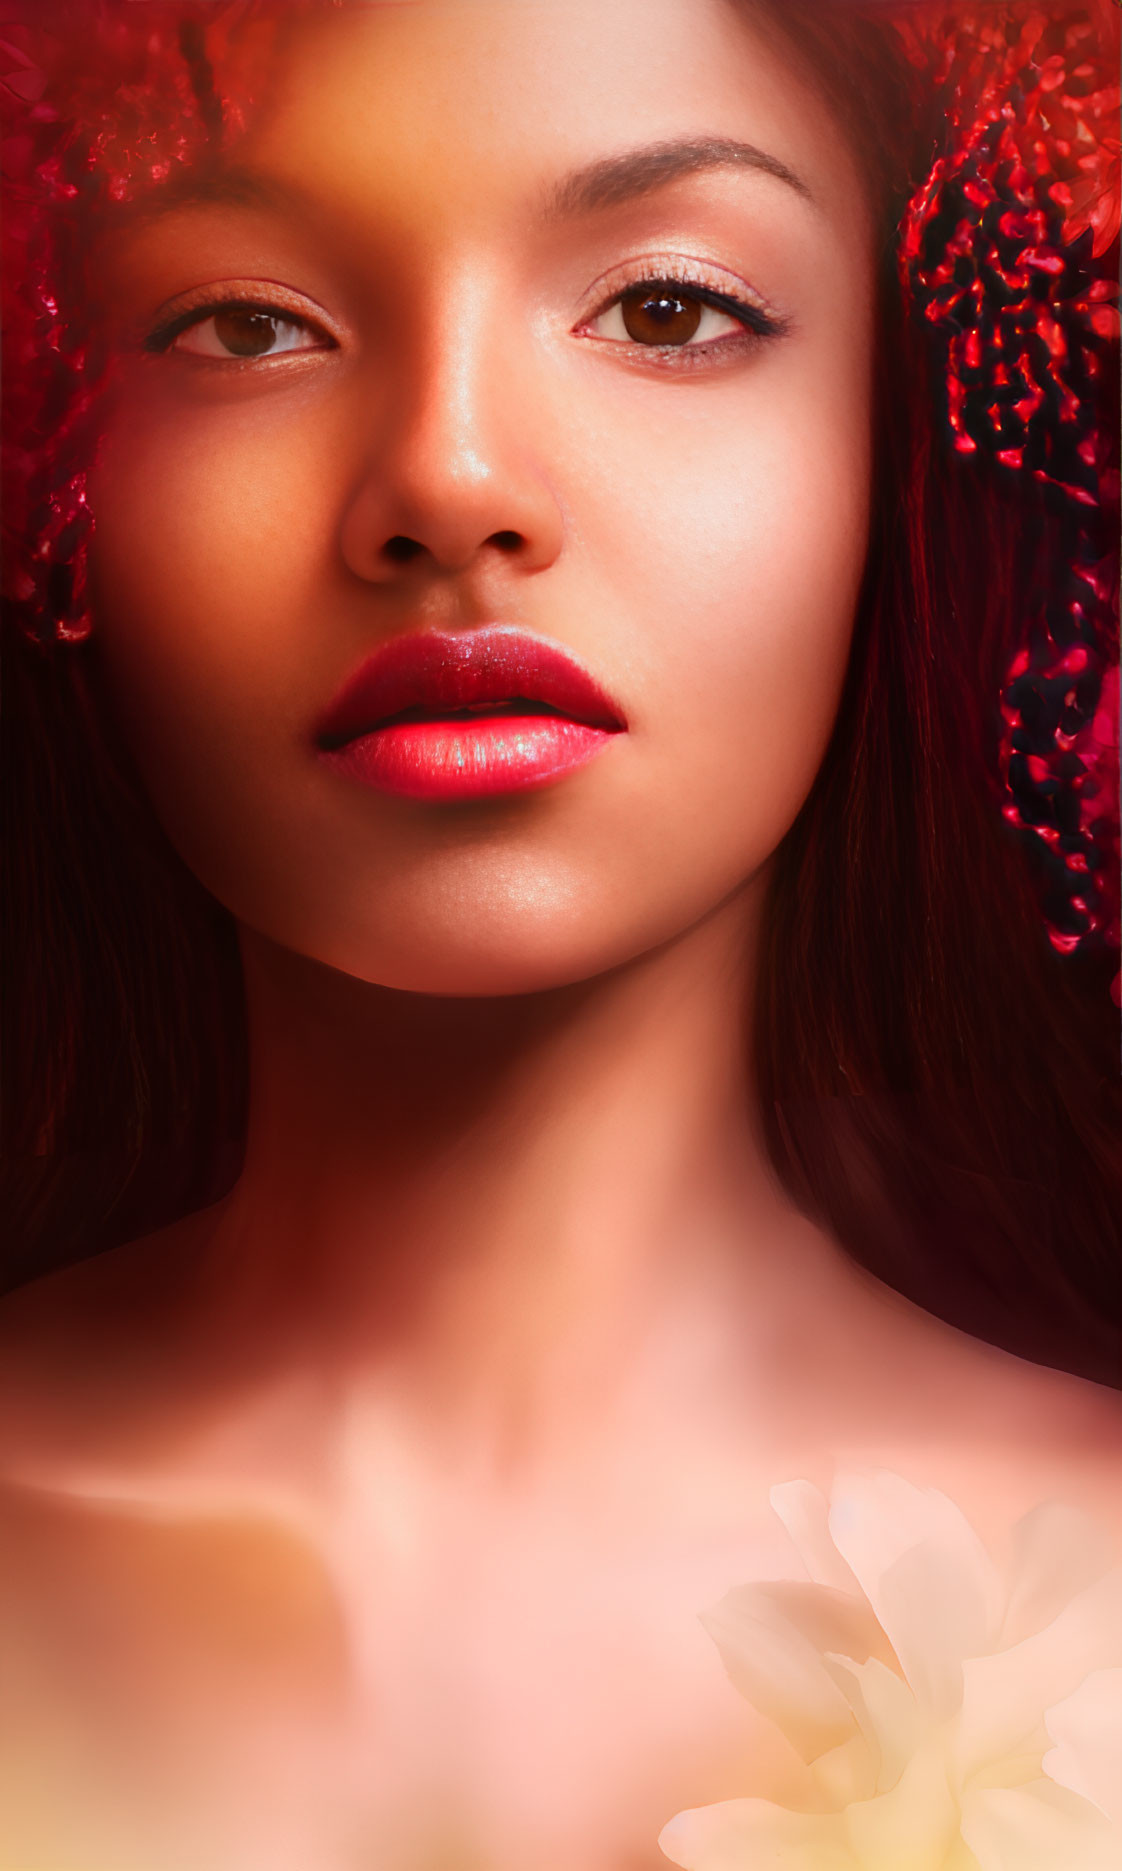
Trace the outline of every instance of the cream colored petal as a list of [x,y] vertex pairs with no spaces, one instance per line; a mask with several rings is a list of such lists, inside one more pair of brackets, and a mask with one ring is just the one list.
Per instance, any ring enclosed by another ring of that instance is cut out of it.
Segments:
[[1066,1789],[1042,1780],[1020,1789],[989,1789],[972,1794],[964,1811],[962,1834],[983,1871],[1117,1871],[1122,1861],[1122,1833],[1095,1808]]
[[[895,1787],[912,1755],[920,1748],[929,1728],[906,1681],[875,1658],[860,1665],[847,1658],[834,1657],[827,1660],[830,1670],[845,1688],[861,1729],[861,1741],[872,1769],[873,1783],[852,1797],[867,1798]],[[822,1763],[816,1763],[816,1776]]]
[[839,1817],[793,1813],[766,1801],[753,1799],[732,1801],[686,1811],[673,1818],[659,1835],[658,1844],[665,1856],[685,1871],[865,1871],[846,1844]]
[[948,1784],[945,1768],[937,1750],[930,1746],[913,1755],[897,1785],[890,1792],[865,1803],[851,1806],[845,1814],[850,1846],[862,1871],[942,1871],[961,1834],[959,1806]]
[[845,1635],[851,1602],[826,1588],[789,1582],[768,1582],[737,1588],[700,1620],[718,1647],[728,1675],[741,1694],[780,1729],[807,1762],[846,1742],[858,1731],[852,1708],[826,1665],[818,1643],[804,1633],[800,1621],[827,1630],[833,1621]]
[[933,1722],[951,1719],[961,1706],[963,1690],[963,1660],[985,1652],[988,1640],[988,1612],[984,1582],[975,1566],[939,1537],[929,1538],[902,1554],[884,1573],[877,1588],[877,1614],[921,1709]]
[[1055,1745],[1043,1758],[1044,1772],[1054,1781],[1091,1801],[1117,1827],[1122,1828],[1122,1668],[1093,1671],[1070,1697],[1046,1714],[1046,1728]]
[[964,1692],[956,1746],[959,1771],[964,1779],[984,1772],[996,1761],[1034,1748],[1041,1753],[1048,1743],[1043,1723],[1044,1712],[1071,1696],[1091,1671],[1122,1666],[1122,1572],[1102,1576],[1072,1599],[1046,1627],[1006,1651],[968,1661],[963,1668]]
[[993,1764],[1034,1755],[1037,1766],[1048,1737],[1043,1724],[1044,1712],[1052,1698],[1046,1685],[1052,1680],[1050,1674],[1044,1674],[1026,1646],[1018,1646],[1010,1651],[966,1662],[963,1672],[963,1700],[955,1737],[954,1757],[957,1774],[964,1784],[979,1776],[990,1780]]
[[1008,1576],[1008,1599],[998,1645],[1005,1649],[1044,1628],[1071,1599],[1110,1570],[1114,1558],[1109,1534],[1086,1514],[1052,1501],[1027,1512],[1013,1528]]
[[809,1771],[811,1786],[819,1797],[802,1801],[806,1809],[838,1811],[855,1802],[873,1798],[878,1790],[877,1774],[878,1754],[870,1749],[863,1735],[857,1734],[848,1742],[816,1759]]
[[796,1546],[811,1579],[815,1583],[857,1596],[862,1595],[856,1577],[834,1544],[829,1527],[829,1505],[819,1489],[806,1480],[795,1480],[773,1487],[769,1496],[772,1507]]
[[751,1618],[764,1617],[770,1623],[784,1621],[821,1655],[840,1654],[861,1662],[872,1656],[891,1666],[898,1661],[866,1600],[832,1588],[801,1581],[763,1580],[737,1588],[722,1602],[744,1604]]
[[851,1568],[882,1625],[881,1587],[885,1576],[904,1555],[922,1546],[937,1546],[942,1554],[941,1566],[944,1576],[956,1578],[956,1598],[966,1591],[984,1608],[986,1634],[980,1645],[985,1650],[1004,1610],[1005,1591],[983,1544],[959,1508],[938,1490],[918,1487],[895,1474],[883,1470],[872,1476],[839,1475],[831,1494],[830,1533],[840,1553]]

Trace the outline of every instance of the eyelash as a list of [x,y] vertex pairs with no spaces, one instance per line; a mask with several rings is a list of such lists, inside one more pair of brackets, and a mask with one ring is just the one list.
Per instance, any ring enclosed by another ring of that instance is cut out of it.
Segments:
[[[713,353],[721,349],[740,348],[784,335],[788,321],[766,310],[760,303],[721,291],[687,274],[667,271],[621,283],[583,323],[580,330],[598,321],[629,295],[643,292],[653,298],[659,291],[699,303],[736,319],[743,329],[736,337],[727,335],[699,344],[643,344],[636,340],[599,340],[620,349],[681,368],[712,358]],[[170,350],[179,335],[221,313],[239,309],[298,327],[329,341],[317,348],[336,348],[328,332],[289,308],[237,296],[195,306],[178,314],[144,339],[144,350],[162,354]],[[230,356],[229,360],[213,357],[205,361],[250,364],[269,360],[268,352],[259,359]]]
[[621,282],[583,325],[595,323],[628,296],[641,293],[653,298],[659,293],[694,301],[735,318],[743,331],[698,344],[660,345],[620,340],[602,340],[634,355],[658,360],[660,365],[681,369],[712,360],[716,351],[740,350],[785,335],[789,321],[765,309],[759,302],[724,292],[686,273],[670,270]]
[[[270,318],[281,324],[298,326],[329,341],[330,348],[335,348],[329,334],[313,321],[298,314],[289,307],[235,296],[194,306],[176,315],[145,338],[143,348],[152,353],[164,353],[171,349],[176,338],[186,331],[223,312],[240,311]],[[257,360],[239,360],[231,355],[230,362],[253,362]],[[215,358],[208,361],[221,362],[225,360]]]

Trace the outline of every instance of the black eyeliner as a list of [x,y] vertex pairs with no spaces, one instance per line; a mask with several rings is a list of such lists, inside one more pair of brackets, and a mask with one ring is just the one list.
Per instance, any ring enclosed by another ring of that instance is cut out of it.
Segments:
[[781,337],[788,328],[788,321],[744,300],[688,280],[661,277],[637,282],[617,295],[617,300],[633,292],[650,292],[663,289],[683,297],[687,296],[736,318],[745,328],[760,337]]
[[253,300],[227,297],[220,300],[202,303],[191,307],[160,326],[143,340],[142,349],[151,353],[161,353],[167,350],[181,332],[224,311],[239,310],[270,318],[282,324],[293,324],[326,337],[331,336],[312,321],[286,309]]

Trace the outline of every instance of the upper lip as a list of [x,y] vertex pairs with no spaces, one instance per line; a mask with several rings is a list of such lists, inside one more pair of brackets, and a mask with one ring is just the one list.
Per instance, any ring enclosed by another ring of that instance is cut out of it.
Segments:
[[412,709],[437,715],[481,703],[507,703],[521,699],[546,706],[575,721],[614,730],[625,726],[623,713],[570,652],[551,642],[513,626],[495,625],[452,633],[428,630],[397,636],[375,651],[342,686],[320,722],[316,739],[325,750],[339,747]]

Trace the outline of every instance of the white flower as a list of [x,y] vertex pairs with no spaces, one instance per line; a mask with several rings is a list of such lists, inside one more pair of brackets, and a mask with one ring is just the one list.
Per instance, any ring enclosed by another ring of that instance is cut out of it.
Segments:
[[1078,1690],[1046,1715],[1047,1730],[1056,1745],[1043,1759],[1044,1770],[1054,1781],[1090,1799],[1116,1825],[1122,1828],[1122,1668],[1095,1670]]
[[784,1733],[807,1765],[806,1797],[799,1811],[763,1798],[736,1799],[678,1814],[658,1840],[665,1855],[687,1871],[1024,1871],[1120,1871],[1122,1856],[1122,1572],[1111,1570],[1106,1538],[1086,1517],[1053,1504],[1034,1509],[1014,1529],[1009,1564],[1000,1572],[961,1512],[943,1495],[885,1473],[838,1482],[828,1503],[807,1481],[777,1487],[770,1498],[805,1563],[807,1581],[765,1581],[736,1589],[705,1619],[735,1686]]

